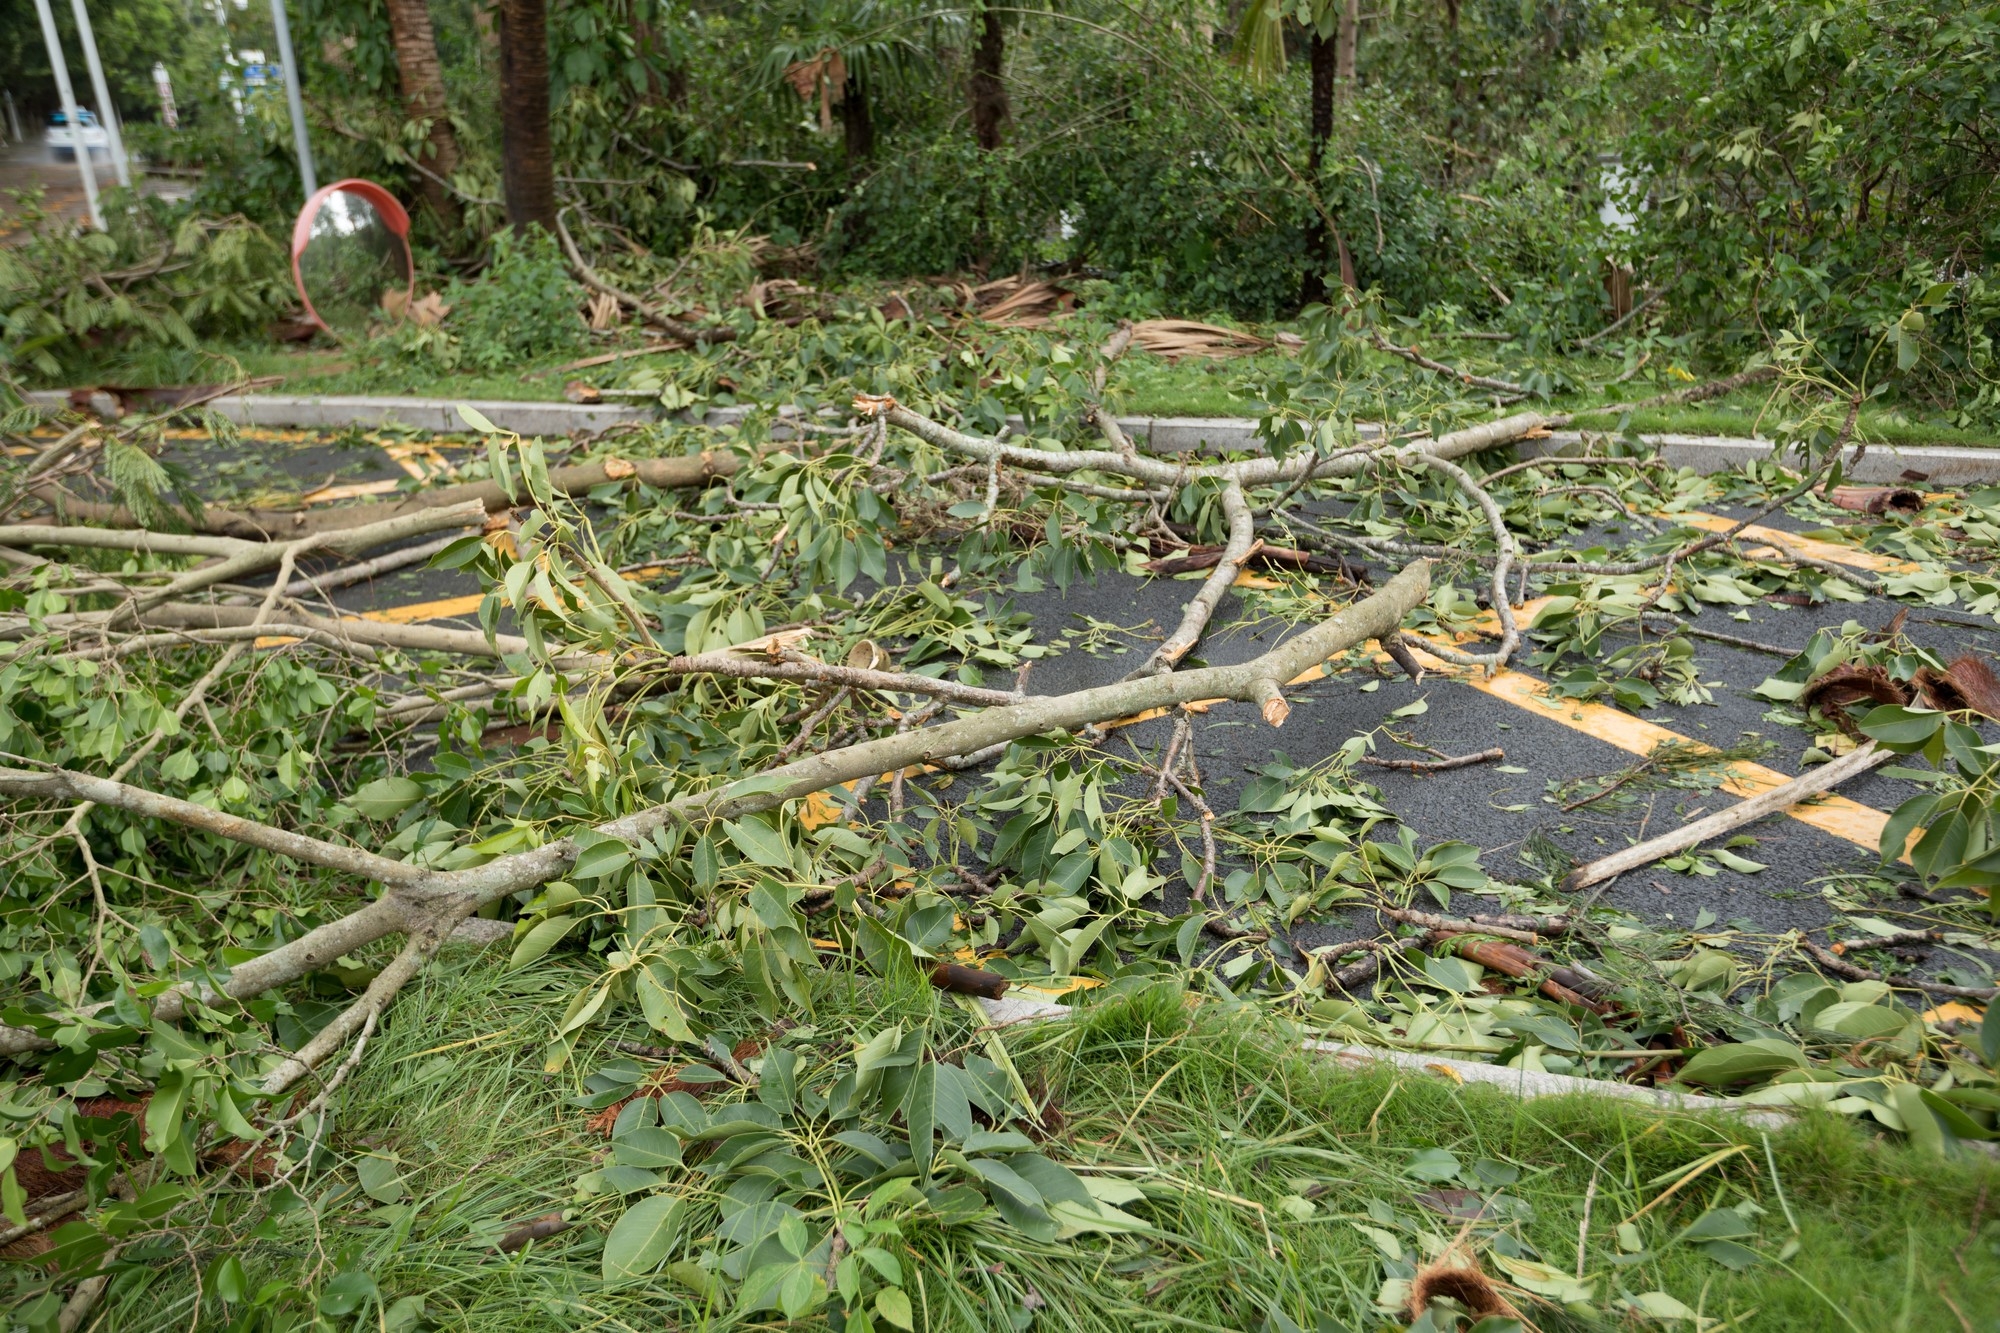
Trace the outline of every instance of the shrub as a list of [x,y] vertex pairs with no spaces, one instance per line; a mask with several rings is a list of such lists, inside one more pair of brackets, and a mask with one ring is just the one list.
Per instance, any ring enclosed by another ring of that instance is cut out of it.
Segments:
[[458,363],[480,370],[499,371],[522,361],[572,350],[584,340],[586,329],[579,312],[584,293],[568,274],[554,237],[536,227],[523,237],[504,231],[493,237],[494,261],[476,283],[453,282],[445,295],[451,310],[447,326],[458,341]]

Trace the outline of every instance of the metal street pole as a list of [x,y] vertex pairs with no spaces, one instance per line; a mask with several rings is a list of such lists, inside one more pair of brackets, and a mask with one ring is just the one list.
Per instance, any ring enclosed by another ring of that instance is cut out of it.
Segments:
[[317,192],[316,174],[303,107],[300,85],[300,72],[293,48],[284,0],[271,0],[276,40],[282,63],[288,108],[292,126],[301,180],[307,199]]
[[113,104],[86,6],[85,0],[72,0],[72,7],[97,104],[97,113],[107,132],[109,148],[116,177],[120,187],[130,188],[131,183],[129,165],[122,138],[119,116]]
[[98,198],[97,185],[87,146],[83,142],[83,129],[53,13],[48,0],[35,0],[61,104],[75,149],[92,226],[103,231],[103,219]]

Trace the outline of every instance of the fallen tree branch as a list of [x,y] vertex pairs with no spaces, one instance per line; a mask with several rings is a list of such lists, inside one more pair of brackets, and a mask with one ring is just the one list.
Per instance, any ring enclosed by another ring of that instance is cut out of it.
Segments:
[[1544,429],[1566,425],[1568,417],[1521,413],[1435,437],[1410,441],[1393,449],[1320,457],[1301,452],[1281,459],[1266,455],[1215,464],[1184,465],[1142,454],[1125,455],[1111,450],[1078,450],[1049,452],[969,435],[918,414],[890,397],[859,397],[854,402],[858,415],[879,417],[941,449],[967,457],[1059,475],[1091,470],[1124,476],[1155,487],[1179,488],[1196,480],[1235,481],[1246,488],[1291,482],[1307,471],[1320,478],[1354,476],[1385,461],[1406,462],[1416,454],[1451,460],[1524,438]]
[[1254,547],[1254,521],[1241,484],[1232,478],[1225,481],[1220,500],[1229,525],[1227,544],[1198,592],[1186,605],[1180,625],[1151,653],[1145,661],[1126,676],[1127,680],[1169,672],[1195,647],[1222,598],[1235,581]]
[[1502,749],[1497,747],[1475,753],[1430,760],[1398,759],[1386,759],[1363,755],[1361,762],[1376,767],[1416,773],[1434,773],[1454,770],[1483,763],[1504,761],[1506,757]]
[[1994,987],[1978,988],[1961,987],[1905,976],[1891,975],[1863,968],[1810,941],[1801,940],[1797,946],[1824,969],[1847,980],[1881,982],[1891,985],[1949,997],[1993,1001],[1999,992]]
[[[201,516],[182,515],[182,521],[198,532],[262,541],[344,531],[429,509],[445,509],[477,501],[488,514],[510,509],[524,497],[506,490],[497,481],[487,480],[420,489],[398,499],[360,504],[292,509],[230,509],[206,506]],[[634,482],[662,490],[697,487],[735,474],[742,462],[734,453],[704,453],[653,459],[608,459],[548,469],[550,486],[558,494],[579,494],[611,482]],[[118,528],[144,528],[124,506],[82,499],[52,483],[32,492],[56,513]]]
[[[1281,726],[1288,712],[1282,692],[1287,682],[1359,644],[1389,635],[1428,592],[1430,565],[1417,561],[1374,592],[1247,663],[1160,675],[997,707],[931,726],[812,755],[702,792],[691,793],[600,825],[593,832],[627,843],[647,839],[668,826],[741,818],[838,785],[1022,739],[1199,700],[1226,699],[1257,703],[1269,723]],[[0,769],[0,797],[89,801],[193,828],[385,885],[390,891],[369,905],[255,958],[236,964],[219,987],[202,982],[182,983],[153,999],[155,1017],[176,1022],[190,999],[206,1004],[245,999],[303,977],[331,960],[399,932],[411,937],[393,970],[414,975],[431,952],[479,907],[558,877],[574,864],[582,845],[571,836],[462,870],[436,870],[242,818],[183,800],[75,771]],[[359,1030],[369,1011],[352,1009],[270,1077],[266,1086],[292,1080]],[[55,1041],[34,1028],[0,1026],[0,1054],[51,1049]],[[403,982],[376,979],[389,993]]]
[[1414,346],[1406,347],[1390,342],[1378,330],[1370,329],[1371,344],[1381,351],[1408,361],[1424,369],[1474,387],[1484,388],[1509,396],[1514,400],[1529,397],[1529,391],[1526,387],[1509,381],[1474,374],[1429,358]]
[[1562,881],[1561,890],[1574,893],[1696,846],[1708,840],[1784,810],[1884,764],[1896,757],[1869,741],[1842,757],[1811,769],[1799,777],[1683,827],[1576,868]]
[[820,682],[860,689],[922,694],[968,705],[995,706],[1023,703],[1023,694],[968,686],[953,681],[911,673],[882,671],[824,663],[793,653],[778,662],[726,651],[644,662],[645,668],[667,675],[716,675],[737,678]]
[[[1533,954],[1506,940],[1485,938],[1470,934],[1452,934],[1438,941],[1439,946],[1459,956],[1517,979],[1534,980],[1542,993],[1563,1003],[1576,1005],[1600,1014],[1607,1013],[1612,1007],[1600,997],[1610,994],[1611,987],[1600,978],[1579,969],[1558,964]],[[1480,927],[1484,933],[1495,933],[1492,927]]]
[[610,297],[681,341],[695,345],[736,341],[738,334],[734,328],[726,325],[694,326],[674,317],[636,296],[606,282],[582,257],[563,220],[566,209],[559,211],[555,219],[557,236],[573,270],[587,288]]

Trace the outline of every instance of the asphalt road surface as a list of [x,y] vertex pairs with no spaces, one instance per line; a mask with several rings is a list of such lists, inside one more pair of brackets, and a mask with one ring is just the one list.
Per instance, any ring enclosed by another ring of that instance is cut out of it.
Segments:
[[[1567,702],[1506,698],[1445,675],[1411,682],[1387,666],[1347,672],[1288,692],[1293,714],[1280,731],[1265,726],[1252,706],[1221,703],[1196,719],[1197,755],[1213,807],[1232,810],[1248,774],[1281,750],[1300,765],[1322,758],[1354,734],[1390,726],[1413,742],[1455,755],[1498,746],[1507,767],[1487,763],[1431,776],[1368,768],[1361,773],[1423,844],[1458,839],[1481,847],[1487,872],[1504,881],[1534,878],[1523,858],[1533,839],[1581,863],[1735,803],[1724,791],[1654,790],[1632,801],[1563,812],[1552,788],[1629,767],[1640,755],[1605,738],[1629,716]],[[1881,865],[1871,846],[1778,814],[1747,828],[1757,843],[1738,852],[1768,867],[1760,873],[1681,874],[1657,866],[1625,875],[1604,889],[1602,901],[1663,925],[1692,927],[1702,913],[1760,931],[1825,928],[1838,918],[1828,896],[1849,893]],[[1197,583],[1105,573],[1092,583],[1005,599],[1032,616],[1040,642],[1083,627],[1085,616],[1129,631],[1037,662],[1028,683],[1034,693],[1056,693],[1112,682],[1136,665],[1178,618]],[[1761,744],[1769,748],[1755,762],[1786,777],[1800,773],[1810,734],[1772,719],[1773,706],[1752,693],[1783,661],[1767,654],[1696,639],[1697,661],[1713,702],[1646,709],[1643,721],[1707,746]],[[394,481],[405,472],[357,432],[340,441],[300,435],[245,439],[229,450],[191,437],[173,450],[176,462],[219,483],[320,485]],[[1721,608],[1706,609],[1694,623],[1768,644],[1799,650],[1822,624],[1886,624],[1905,604],[1880,598],[1808,608],[1768,603],[1747,607],[1747,623]],[[418,568],[339,591],[333,600],[345,612],[370,615],[422,605],[424,619],[457,616],[468,625],[479,588],[466,574]],[[1266,650],[1284,630],[1268,617],[1245,617],[1246,594],[1229,595],[1196,654],[1212,665],[1239,662]],[[1996,632],[1968,616],[1912,606],[1905,633],[1948,658],[1966,650],[1991,658]],[[1838,795],[1885,814],[1919,790],[1914,784],[1876,772],[1843,785]],[[1158,719],[1118,733],[1155,757],[1164,745],[1171,723]],[[1345,937],[1339,918],[1301,924],[1296,937],[1307,946]],[[1385,757],[1425,757],[1382,739],[1376,753]],[[1390,715],[1421,699],[1426,711],[1405,719]],[[1958,962],[1943,949],[1934,952],[1928,970]],[[1513,670],[1532,678],[1524,647]]]

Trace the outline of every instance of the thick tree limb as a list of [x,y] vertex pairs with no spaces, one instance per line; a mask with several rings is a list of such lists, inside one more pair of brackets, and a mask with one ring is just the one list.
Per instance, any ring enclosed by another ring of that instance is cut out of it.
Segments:
[[1232,586],[1254,547],[1254,519],[1241,484],[1232,479],[1225,482],[1220,500],[1229,524],[1226,546],[1197,594],[1186,606],[1181,623],[1140,666],[1127,675],[1128,680],[1172,671],[1182,658],[1193,649],[1228,589]]
[[1683,827],[1575,868],[1560,886],[1563,891],[1576,892],[1695,846],[1712,838],[1781,811],[1891,761],[1896,756],[1869,741],[1842,757],[1808,770],[1804,775]]
[[[1248,663],[1169,674],[997,707],[937,725],[817,754],[702,792],[686,795],[596,827],[597,834],[633,843],[671,825],[740,818],[831,787],[1037,735],[1200,700],[1223,699],[1256,702],[1274,726],[1287,715],[1282,690],[1291,680],[1358,644],[1388,636],[1428,593],[1430,565],[1420,560],[1373,593]],[[233,816],[168,796],[70,771],[0,770],[0,796],[86,800],[183,825],[387,885],[389,893],[363,909],[233,968],[221,990],[184,983],[154,1000],[155,1014],[172,1022],[188,1000],[242,999],[299,979],[330,960],[402,931],[425,953],[480,906],[553,879],[573,865],[581,847],[569,837],[467,869],[439,872]],[[0,1027],[0,1055],[50,1048],[55,1044],[32,1029]],[[365,1010],[353,1020],[352,1033],[366,1018]]]
[[[487,513],[500,512],[525,499],[524,492],[511,495],[494,480],[424,488],[393,500],[341,506],[319,506],[294,510],[205,508],[199,521],[185,515],[188,525],[202,532],[259,541],[345,531],[425,510],[449,508],[477,500]],[[613,481],[634,481],[659,489],[694,488],[736,473],[741,461],[734,453],[701,453],[668,458],[602,460],[549,469],[549,481],[556,493],[576,494]],[[125,507],[80,499],[52,483],[33,492],[56,513],[118,528],[142,528]]]
[[935,446],[960,455],[1060,475],[1092,470],[1126,477],[1157,487],[1178,488],[1198,479],[1234,480],[1246,488],[1292,481],[1309,469],[1317,477],[1354,476],[1384,461],[1402,461],[1419,453],[1450,460],[1524,438],[1541,430],[1566,424],[1568,418],[1521,413],[1436,437],[1412,441],[1393,449],[1326,458],[1298,452],[1281,460],[1267,455],[1216,464],[1186,466],[1141,454],[1126,455],[1112,450],[1043,451],[965,434],[905,408],[892,398],[857,398],[856,411],[866,416],[878,416]]

